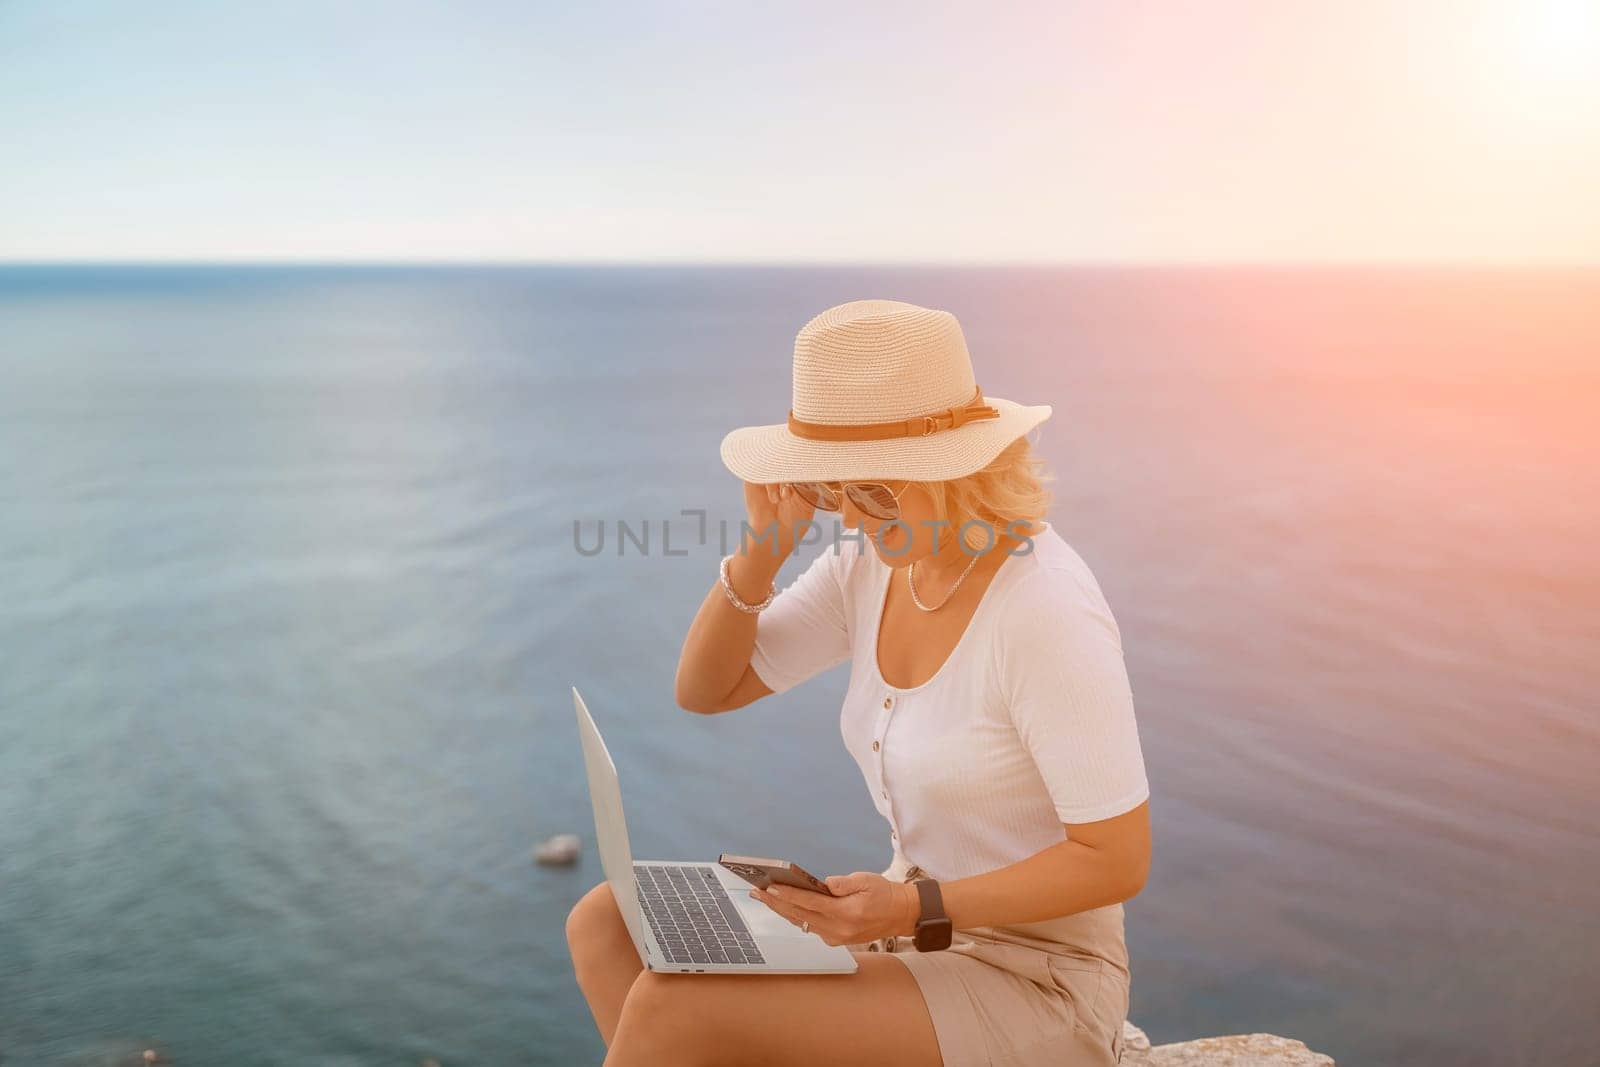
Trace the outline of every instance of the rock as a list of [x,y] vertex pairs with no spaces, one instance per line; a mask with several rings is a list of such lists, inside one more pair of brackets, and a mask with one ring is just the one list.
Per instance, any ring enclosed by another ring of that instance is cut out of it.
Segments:
[[577,834],[562,833],[551,836],[535,848],[535,858],[538,863],[552,865],[574,863],[580,851],[581,843]]
[[1247,1034],[1205,1038],[1152,1047],[1144,1032],[1130,1023],[1124,1023],[1124,1050],[1121,1062],[1132,1067],[1336,1067],[1332,1057],[1312,1051],[1303,1042],[1268,1034]]

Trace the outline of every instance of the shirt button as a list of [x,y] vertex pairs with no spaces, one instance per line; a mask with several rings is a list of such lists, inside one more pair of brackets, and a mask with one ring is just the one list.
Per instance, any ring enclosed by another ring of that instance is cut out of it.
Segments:
[[887,794],[886,790],[882,790],[881,792],[881,796],[886,799],[887,798]]
[[897,831],[891,829],[891,838],[897,839]]
[[892,698],[886,697],[883,703],[883,707],[886,709],[891,708]]
[[875,751],[879,750],[880,744],[878,740],[874,740],[872,744],[872,749]]

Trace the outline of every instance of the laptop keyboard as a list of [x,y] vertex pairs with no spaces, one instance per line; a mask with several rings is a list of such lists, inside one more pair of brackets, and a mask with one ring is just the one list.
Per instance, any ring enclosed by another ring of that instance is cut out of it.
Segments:
[[635,864],[635,871],[639,900],[667,960],[674,963],[766,963],[749,930],[712,868],[671,865]]

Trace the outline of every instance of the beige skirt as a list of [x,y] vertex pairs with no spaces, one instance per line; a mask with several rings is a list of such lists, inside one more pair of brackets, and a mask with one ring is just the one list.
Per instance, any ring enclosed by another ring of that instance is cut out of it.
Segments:
[[[904,963],[918,983],[933,1021],[944,1067],[1098,1067],[1116,1064],[1121,1052],[1122,1027],[1128,1008],[1128,978],[1120,935],[1120,913],[1117,909],[1115,944],[1103,955],[1077,937],[1068,942],[1038,936],[1040,924],[979,927],[955,931],[949,949],[925,953],[917,951],[910,936],[900,935],[847,946],[851,950],[888,952]],[[924,876],[924,872],[898,855],[883,876],[905,881]],[[1104,922],[1085,926],[1106,937]]]

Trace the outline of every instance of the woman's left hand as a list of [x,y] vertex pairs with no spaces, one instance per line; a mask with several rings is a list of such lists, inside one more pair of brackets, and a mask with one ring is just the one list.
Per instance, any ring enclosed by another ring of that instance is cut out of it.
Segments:
[[775,883],[765,890],[752,888],[749,893],[798,927],[804,922],[809,923],[809,932],[818,935],[827,945],[836,946],[868,942],[881,937],[913,934],[920,911],[920,898],[912,883],[896,883],[877,873],[857,871],[847,875],[832,875],[823,879],[834,895]]

